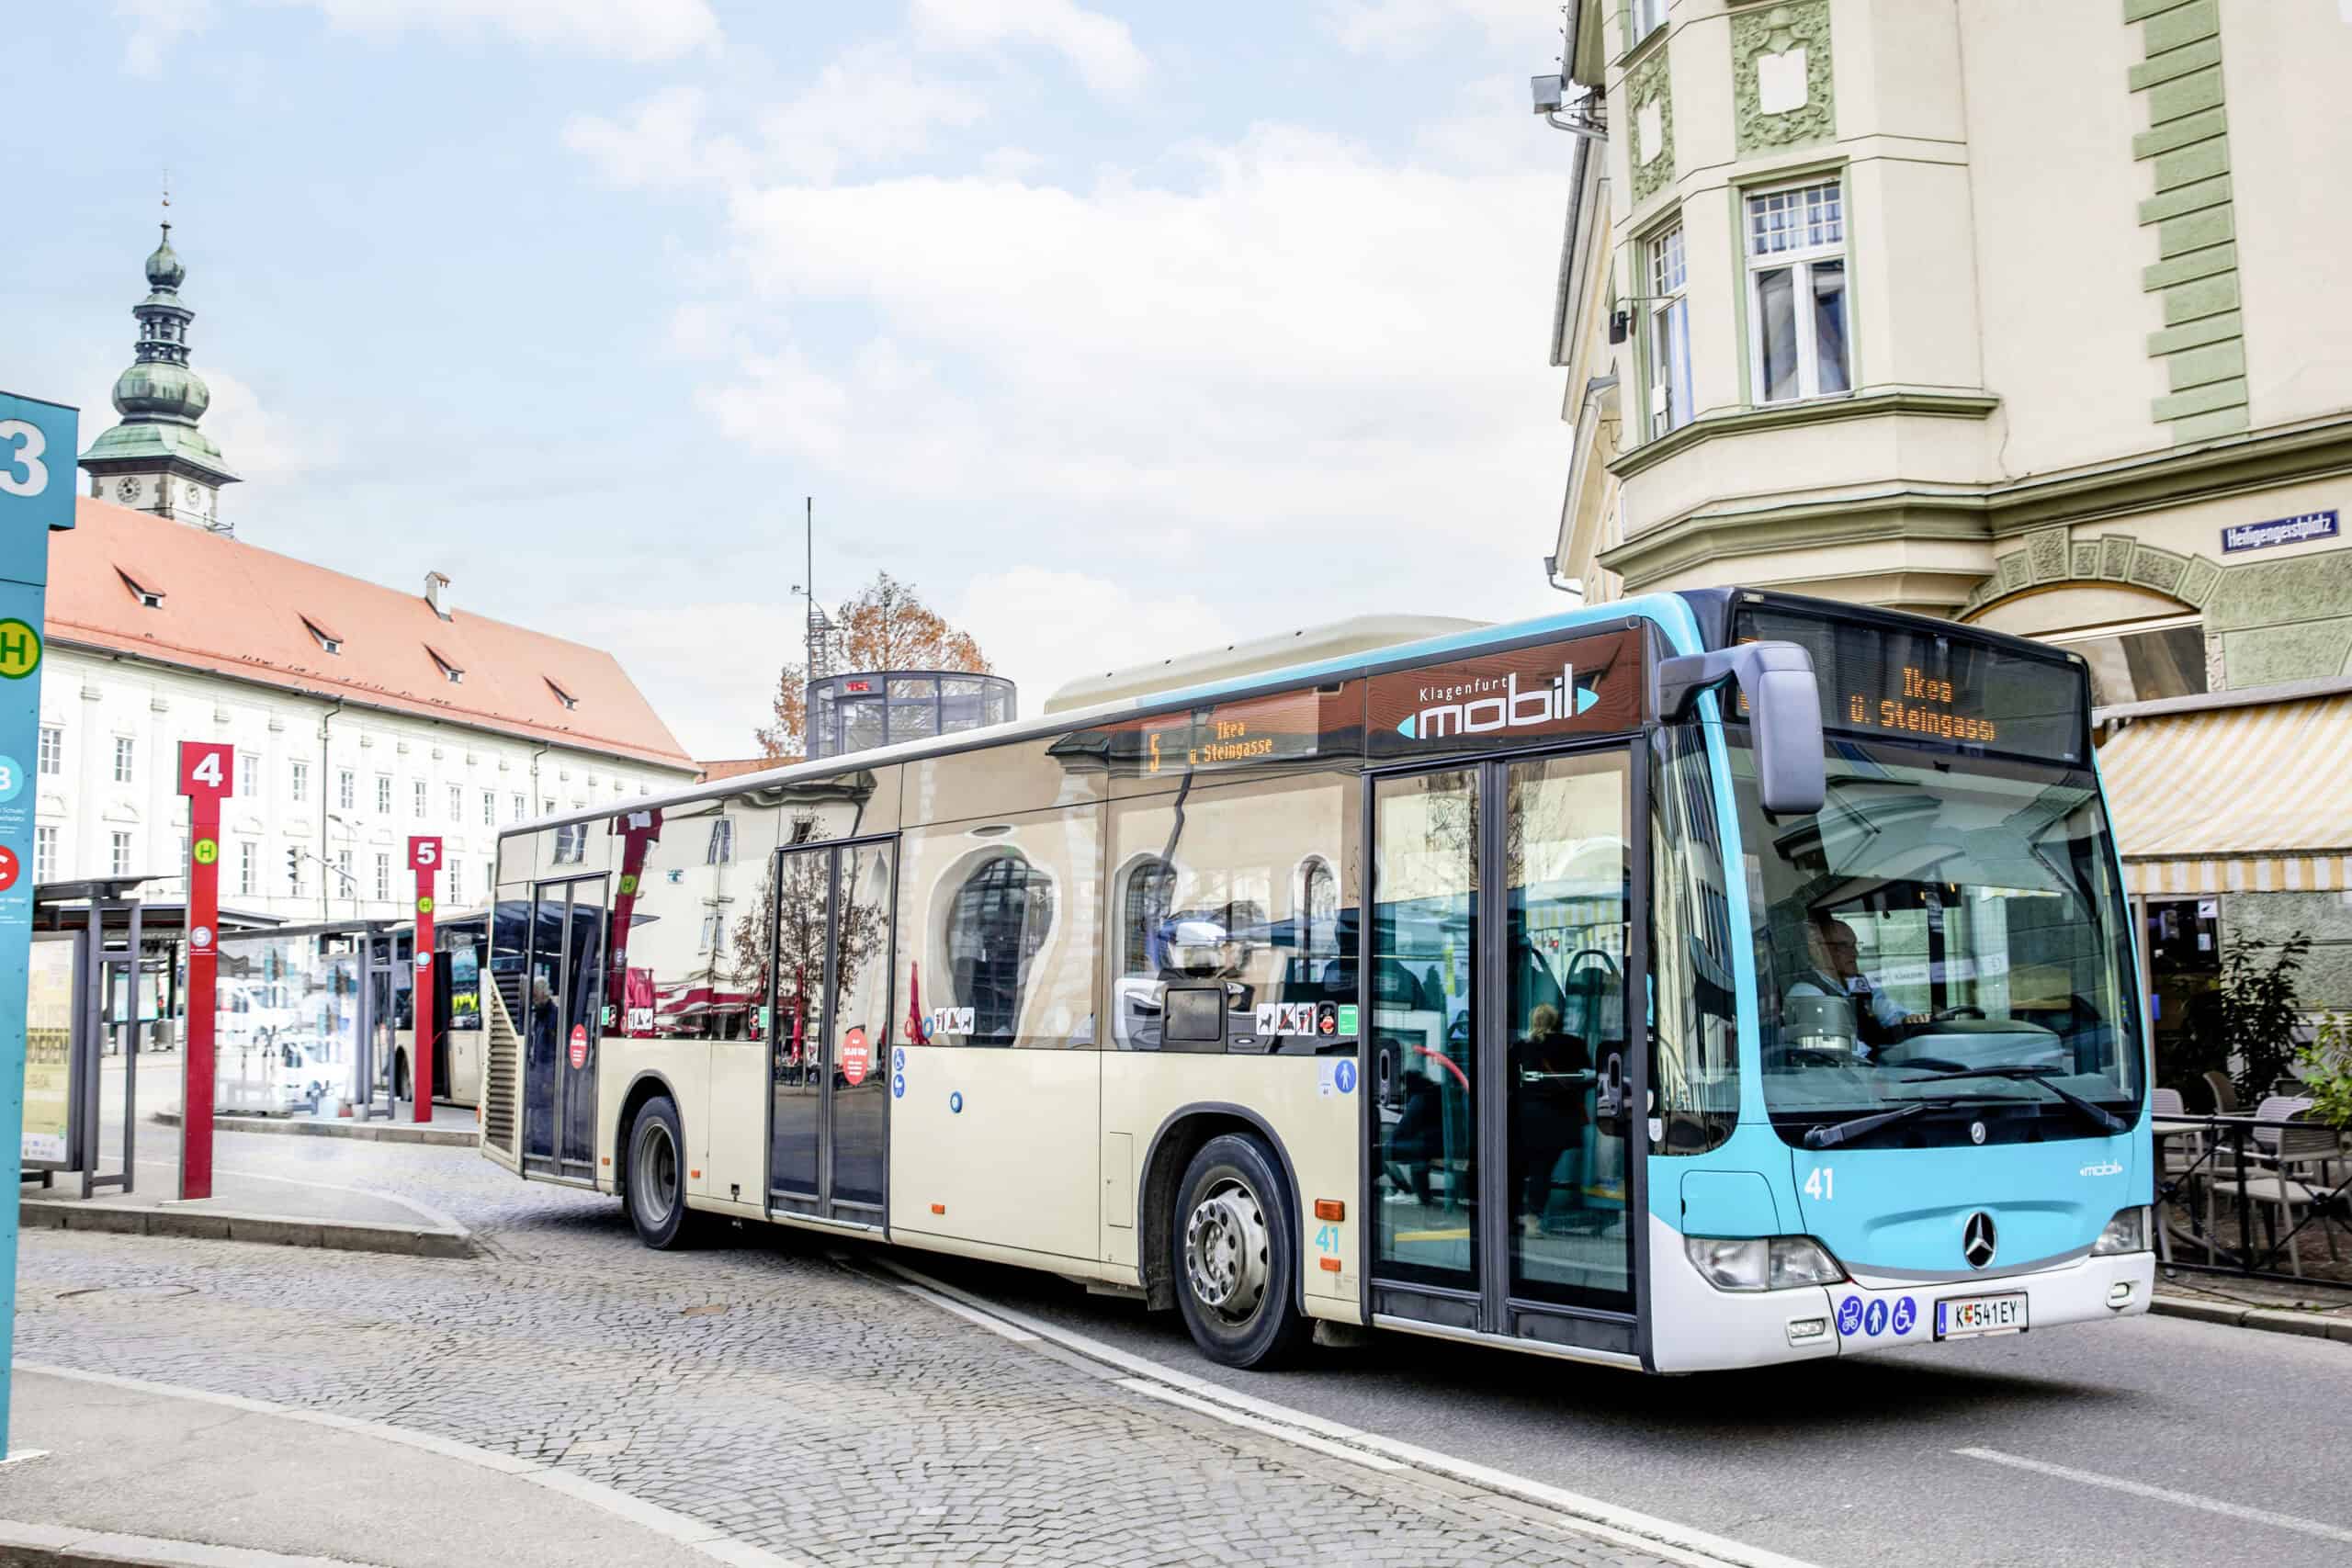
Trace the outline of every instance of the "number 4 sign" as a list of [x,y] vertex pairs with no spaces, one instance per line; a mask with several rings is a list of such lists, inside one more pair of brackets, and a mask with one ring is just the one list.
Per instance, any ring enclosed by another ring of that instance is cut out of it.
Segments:
[[185,741],[179,748],[179,792],[189,800],[190,829],[187,932],[188,960],[187,1042],[183,1062],[183,1124],[180,1196],[185,1201],[211,1196],[213,1110],[216,1097],[215,1057],[219,852],[221,801],[233,791],[232,750],[227,743]]

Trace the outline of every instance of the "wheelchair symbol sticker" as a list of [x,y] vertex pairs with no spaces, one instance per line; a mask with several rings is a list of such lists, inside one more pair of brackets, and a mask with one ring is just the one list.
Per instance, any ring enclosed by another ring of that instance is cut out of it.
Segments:
[[1838,1322],[1839,1331],[1842,1336],[1851,1337],[1858,1333],[1861,1326],[1864,1312],[1863,1301],[1858,1296],[1849,1296],[1842,1301],[1838,1308]]
[[902,1073],[906,1066],[905,1047],[893,1047],[892,1055],[892,1069],[894,1073]]
[[1877,1337],[1885,1329],[1888,1319],[1888,1305],[1883,1299],[1873,1299],[1868,1304],[1865,1315],[1865,1331],[1871,1337]]
[[1914,1298],[1906,1295],[1897,1301],[1893,1311],[1892,1321],[1893,1332],[1899,1337],[1909,1333],[1917,1324],[1917,1313]]

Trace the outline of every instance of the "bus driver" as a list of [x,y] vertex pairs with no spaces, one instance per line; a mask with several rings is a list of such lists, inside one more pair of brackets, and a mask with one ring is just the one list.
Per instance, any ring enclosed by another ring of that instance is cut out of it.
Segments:
[[1807,952],[1812,968],[1790,986],[1789,998],[1843,996],[1852,1002],[1862,1056],[1870,1056],[1874,1049],[1896,1043],[1905,1038],[1905,1026],[1928,1021],[1926,1014],[1906,1014],[1894,998],[1860,971],[1857,936],[1849,924],[1825,913],[1817,913],[1806,922]]

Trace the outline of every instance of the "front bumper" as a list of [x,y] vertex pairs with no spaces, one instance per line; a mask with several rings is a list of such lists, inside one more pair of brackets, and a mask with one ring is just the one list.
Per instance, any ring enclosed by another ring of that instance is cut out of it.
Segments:
[[1932,1344],[1938,1301],[2021,1292],[2027,1295],[2028,1331],[2145,1314],[2152,1297],[2155,1261],[2153,1252],[2083,1257],[2030,1272],[1906,1281],[1862,1275],[1833,1286],[1751,1292],[1719,1291],[1700,1275],[1684,1254],[1681,1236],[1653,1216],[1651,1258],[1654,1365],[1662,1372],[1680,1372],[1761,1366],[1897,1347]]

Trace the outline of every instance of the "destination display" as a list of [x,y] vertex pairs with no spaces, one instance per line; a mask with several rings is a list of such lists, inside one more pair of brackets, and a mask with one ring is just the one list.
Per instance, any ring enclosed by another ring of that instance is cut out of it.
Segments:
[[1744,605],[1734,631],[1738,641],[1774,640],[1796,642],[1810,651],[1820,685],[1824,728],[1829,732],[1945,743],[2078,763],[2084,760],[2088,721],[2086,680],[2078,665],[2056,653],[2043,657],[1959,636],[1826,619],[1776,605]]
[[1330,756],[1355,757],[1362,721],[1362,683],[1351,682],[1247,698],[1125,721],[1064,738],[1051,749],[1068,765],[1084,756],[1123,775],[1170,778],[1310,762]]

